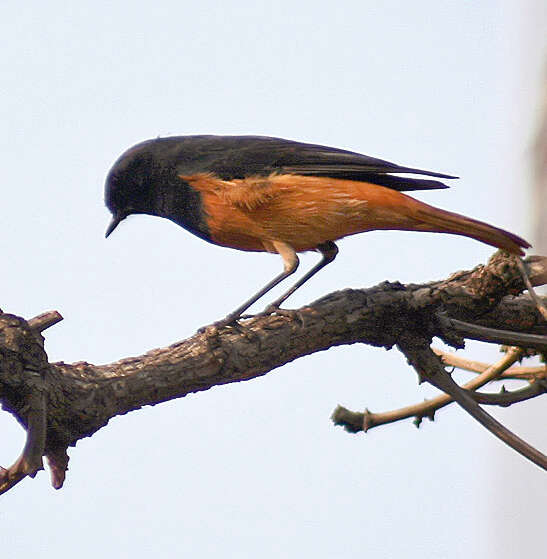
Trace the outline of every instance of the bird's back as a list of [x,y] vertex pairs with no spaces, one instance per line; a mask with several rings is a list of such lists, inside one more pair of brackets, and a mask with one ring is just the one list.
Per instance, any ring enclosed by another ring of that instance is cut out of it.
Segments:
[[125,161],[139,157],[145,157],[175,168],[179,174],[190,175],[209,173],[223,180],[241,179],[252,176],[266,176],[273,173],[338,178],[372,183],[402,191],[447,188],[441,181],[411,177],[402,177],[397,174],[423,175],[439,178],[456,178],[445,174],[402,166],[380,159],[341,149],[265,136],[229,136],[195,135],[161,138],[149,140],[131,148],[118,160],[117,165],[123,165]]

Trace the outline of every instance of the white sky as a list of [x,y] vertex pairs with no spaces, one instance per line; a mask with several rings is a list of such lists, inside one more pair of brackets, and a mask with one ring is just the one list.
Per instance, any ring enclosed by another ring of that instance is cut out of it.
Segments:
[[[141,216],[126,220],[106,242],[103,234],[110,217],[103,204],[103,183],[109,167],[124,149],[141,140],[160,135],[205,133],[274,135],[346,148],[409,165],[460,175],[452,190],[419,195],[422,200],[482,219],[530,238],[527,164],[534,111],[539,98],[541,49],[523,53],[535,36],[544,36],[545,14],[527,2],[285,1],[271,2],[3,2],[0,12],[2,35],[0,110],[4,194],[2,208],[2,309],[29,318],[48,309],[58,309],[66,319],[46,333],[50,360],[108,362],[190,336],[199,327],[225,315],[282,267],[278,257],[232,251],[207,244],[165,220]],[[66,485],[59,493],[50,488],[47,472],[25,481],[3,497],[0,512],[0,546],[2,557],[168,557],[191,553],[198,557],[406,557],[410,558],[511,557],[516,540],[529,558],[540,549],[541,539],[514,536],[538,533],[545,523],[546,475],[500,444],[456,408],[444,411],[417,431],[409,422],[377,429],[364,436],[352,436],[332,426],[328,417],[338,402],[354,409],[386,410],[420,400],[433,392],[417,385],[415,375],[396,352],[353,345],[304,358],[260,379],[215,389],[121,417],[72,450]],[[383,280],[426,281],[484,262],[493,250],[469,239],[437,235],[381,232],[344,239],[338,260],[289,300],[289,306],[301,305],[338,288],[371,286]],[[11,464],[24,441],[20,427],[5,413],[0,415],[0,464]],[[546,451],[546,437],[524,421],[518,432]],[[468,344],[474,358],[495,359],[497,350]],[[501,470],[530,484],[513,489],[497,472]],[[494,411],[497,418],[511,422],[511,410]],[[302,265],[310,266],[318,256],[304,255]],[[517,490],[528,496],[517,502]]]

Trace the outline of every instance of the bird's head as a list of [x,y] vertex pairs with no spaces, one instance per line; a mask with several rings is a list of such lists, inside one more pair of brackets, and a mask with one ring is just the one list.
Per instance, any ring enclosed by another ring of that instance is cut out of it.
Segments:
[[132,148],[123,154],[116,162],[108,174],[105,186],[105,202],[113,217],[106,231],[106,238],[110,235],[121,221],[131,214],[145,213],[158,216],[158,205],[157,200],[158,194],[157,185],[161,184],[162,176],[165,172],[161,162],[155,155],[150,147],[151,142],[145,142]]

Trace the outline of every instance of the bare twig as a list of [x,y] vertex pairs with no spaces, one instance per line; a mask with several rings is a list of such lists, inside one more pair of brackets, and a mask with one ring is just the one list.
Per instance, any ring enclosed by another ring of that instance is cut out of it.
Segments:
[[[408,418],[415,417],[418,425],[423,417],[433,418],[437,410],[454,401],[448,394],[443,394],[434,398],[412,405],[386,412],[376,413],[371,412],[367,409],[364,413],[352,412],[339,405],[331,417],[336,424],[344,426],[349,432],[367,431],[371,428]],[[495,379],[504,371],[521,358],[523,352],[518,348],[512,348],[501,360],[494,364],[486,367],[480,375],[463,385],[464,390],[474,391]]]
[[521,389],[510,391],[503,390],[496,394],[486,393],[480,393],[476,392],[472,394],[473,398],[479,403],[489,405],[496,405],[506,407],[538,396],[547,392],[547,381],[541,380],[532,383]]
[[442,366],[440,359],[432,352],[426,340],[421,340],[413,335],[403,335],[397,344],[399,348],[405,355],[422,380],[426,380],[442,391],[448,394],[467,412],[493,434],[512,448],[541,468],[547,471],[547,456],[542,453],[517,436],[501,424],[480,407],[474,399],[466,391],[456,384],[447,372]]
[[32,330],[36,332],[41,332],[63,320],[62,315],[57,311],[48,311],[27,321]]
[[527,272],[525,265],[520,257],[516,256],[517,265],[521,273],[524,282],[530,295],[534,301],[538,310],[547,322],[547,309],[544,305],[542,301],[535,291],[532,285]]
[[547,284],[547,256],[533,255],[529,256],[523,261],[519,259],[524,266],[525,272],[528,279],[532,286],[537,287]]
[[[440,357],[445,365],[452,366],[464,370],[477,373],[482,373],[493,366],[498,366],[482,362],[466,359],[456,354],[443,351],[437,348],[432,348],[435,354]],[[501,379],[524,380],[539,380],[547,378],[547,364],[540,366],[514,366],[500,373],[497,378]],[[468,388],[467,384],[462,387]]]
[[485,327],[438,315],[439,320],[444,327],[457,333],[467,338],[493,343],[528,348],[532,348],[542,352],[547,352],[547,336],[542,336],[534,334],[527,334]]

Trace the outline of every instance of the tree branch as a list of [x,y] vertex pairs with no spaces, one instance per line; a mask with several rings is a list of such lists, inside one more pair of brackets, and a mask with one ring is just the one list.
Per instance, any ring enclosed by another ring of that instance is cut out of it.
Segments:
[[[44,394],[46,431],[43,453],[51,467],[54,487],[62,486],[68,458],[65,451],[80,439],[91,435],[106,425],[112,417],[215,386],[255,378],[300,357],[338,345],[360,343],[389,348],[395,345],[405,349],[405,339],[410,333],[424,343],[436,336],[454,347],[463,347],[465,333],[458,332],[438,316],[474,324],[540,336],[547,336],[547,325],[528,297],[513,298],[526,288],[514,258],[497,252],[487,265],[465,272],[458,272],[445,280],[421,285],[406,285],[385,282],[369,289],[338,291],[287,315],[261,316],[242,321],[238,327],[213,328],[168,347],[151,351],[142,356],[124,359],[107,365],[47,363],[39,330],[52,323],[53,317],[27,322],[9,314],[0,315],[0,397],[4,409],[13,414],[29,433],[36,430],[30,409],[41,409],[30,396],[38,392]],[[547,271],[547,258],[533,257],[525,261],[531,283],[536,284]],[[34,435],[29,455],[34,468],[41,437]],[[511,304],[516,312],[508,313],[502,309]],[[503,324],[494,320],[502,316]],[[6,471],[23,471],[18,467]]]
[[547,309],[542,300],[537,294],[534,289],[532,284],[528,276],[528,271],[520,258],[516,258],[517,264],[522,275],[523,280],[530,295],[535,304],[545,321],[547,321]]
[[433,352],[424,338],[411,334],[404,334],[398,342],[398,347],[405,355],[410,363],[416,370],[421,380],[426,380],[442,391],[449,395],[467,412],[493,434],[512,448],[545,470],[547,470],[547,456],[543,454],[510,431],[481,408],[469,394],[455,383],[443,366],[439,358]]
[[[22,381],[22,387],[16,385],[19,390],[14,397],[8,394],[16,386],[1,385],[0,395],[7,390],[8,398],[2,398],[2,406],[16,415],[27,431],[27,439],[21,455],[8,469],[0,468],[0,494],[10,489],[26,476],[34,477],[37,472],[43,468],[42,456],[45,450],[46,438],[46,404],[44,380],[44,373],[48,367],[47,358],[43,349],[43,337],[38,333],[59,320],[50,316],[42,315],[31,320],[27,323],[22,319],[9,315],[5,315],[4,327],[0,333],[0,351],[2,355],[2,364],[10,368],[15,380]],[[20,379],[14,376],[20,374]]]
[[444,327],[457,333],[467,338],[492,343],[507,345],[511,345],[535,349],[541,352],[547,352],[547,336],[514,332],[471,324],[459,320],[447,318],[443,316],[439,316],[439,320]]
[[[368,409],[363,412],[353,412],[341,406],[337,407],[333,413],[332,419],[335,424],[342,426],[348,431],[354,433],[361,431],[367,432],[371,428],[413,417],[415,418],[415,424],[419,426],[423,418],[427,417],[433,420],[436,411],[453,402],[453,398],[446,393],[429,400],[395,410],[379,413],[371,413]],[[499,377],[510,366],[522,357],[523,351],[518,348],[512,348],[500,361],[493,365],[485,367],[481,374],[462,386],[464,390],[474,391]],[[451,355],[443,353],[441,358],[446,365],[445,355]],[[475,398],[476,393],[471,395]],[[437,351],[433,350],[437,355]]]
[[[535,381],[547,378],[547,364],[540,366],[514,366],[501,372],[497,378],[501,379],[524,380]],[[433,347],[433,350],[442,360],[445,365],[456,367],[460,369],[478,373],[482,373],[494,365],[492,365],[473,360],[469,360],[455,354],[446,352]],[[469,383],[463,386],[468,388]]]
[[529,384],[528,386],[518,390],[510,391],[505,390],[503,386],[502,389],[498,394],[480,393],[475,393],[471,396],[479,403],[490,405],[496,405],[506,407],[535,397],[542,394],[547,393],[547,381],[542,380]]

